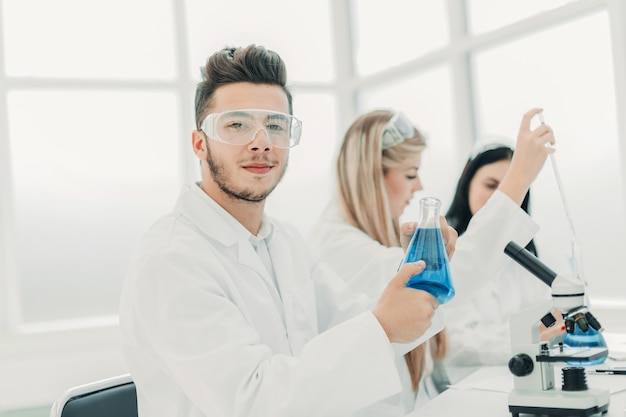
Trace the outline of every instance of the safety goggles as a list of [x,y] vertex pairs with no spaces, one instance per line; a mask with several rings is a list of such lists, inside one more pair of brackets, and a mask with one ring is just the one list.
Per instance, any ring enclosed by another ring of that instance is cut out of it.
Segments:
[[288,114],[260,109],[240,109],[223,112],[208,114],[199,128],[211,139],[233,145],[244,145],[250,143],[260,131],[264,132],[271,145],[278,148],[290,148],[296,146],[300,140],[302,128],[302,121]]
[[406,139],[412,138],[415,134],[415,129],[412,123],[408,118],[408,117],[401,112],[396,112],[390,120],[383,134],[382,143],[382,149],[386,149],[397,145],[401,143]]

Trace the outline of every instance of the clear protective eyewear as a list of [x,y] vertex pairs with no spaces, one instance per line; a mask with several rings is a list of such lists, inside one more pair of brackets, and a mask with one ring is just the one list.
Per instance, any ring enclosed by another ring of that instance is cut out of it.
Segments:
[[415,129],[412,123],[404,113],[400,112],[396,112],[390,120],[383,134],[382,143],[382,149],[387,149],[401,143],[405,140],[415,136]]
[[239,109],[217,113],[208,114],[199,128],[211,139],[233,145],[245,145],[253,141],[259,132],[263,130],[271,145],[278,148],[290,148],[296,146],[300,140],[302,128],[302,121],[288,114],[273,111],[257,109]]

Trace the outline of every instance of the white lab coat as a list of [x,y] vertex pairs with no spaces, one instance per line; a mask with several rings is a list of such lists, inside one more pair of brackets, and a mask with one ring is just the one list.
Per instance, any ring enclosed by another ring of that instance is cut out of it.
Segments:
[[448,319],[447,326],[451,348],[446,362],[448,366],[502,365],[507,363],[511,357],[510,332],[510,320],[513,315],[531,306],[550,298],[550,288],[517,264],[512,262],[499,272],[496,280],[491,282],[468,302],[462,305],[446,309]]
[[132,376],[136,383],[140,416],[161,417],[242,416],[347,416],[402,390],[394,359],[440,330],[444,324],[440,314],[435,314],[431,328],[415,344],[403,345],[390,344],[382,328],[369,310],[372,301],[354,293],[328,268],[312,260],[306,244],[295,230],[266,217],[273,230],[268,246],[275,271],[283,313],[272,294],[277,289],[249,241],[250,234],[196,185],[183,187],[175,211],[156,222],[146,234],[126,276],[120,306],[120,320],[123,350]]
[[[467,303],[451,303],[445,306],[450,349],[446,363],[449,368],[457,366],[499,365],[508,363],[511,356],[510,337],[510,320],[513,315],[533,305],[550,299],[550,288],[502,252],[504,247],[511,239],[522,246],[528,244],[539,228],[529,215],[503,193],[496,191],[487,203],[472,217],[467,230],[458,240],[457,249],[451,264],[453,278],[456,277],[455,284],[463,282],[468,284],[489,278],[489,282],[478,291],[471,294]],[[467,264],[460,264],[461,260],[474,251],[475,255],[473,266],[469,269]],[[489,239],[498,240],[491,248],[487,248]]]
[[[497,352],[504,348],[510,355],[510,342],[508,334],[498,330],[493,338],[485,337],[489,330],[474,326],[475,331],[470,335],[462,331],[469,321],[475,323],[492,320],[484,315],[496,313],[496,307],[501,309],[498,318],[506,329],[511,314],[519,310],[536,297],[540,301],[549,296],[549,288],[517,265],[504,252],[504,248],[510,240],[525,246],[539,229],[535,222],[513,201],[498,189],[485,205],[472,219],[465,233],[458,239],[455,251],[450,263],[451,273],[456,292],[455,299],[443,306],[451,348],[451,356],[457,357],[456,365],[462,364],[462,358],[474,349],[480,349],[481,355],[490,356],[490,344],[497,340]],[[379,294],[397,269],[403,257],[402,248],[383,246],[355,227],[348,223],[337,202],[333,202],[328,207],[319,223],[314,227],[311,242],[318,255],[343,277],[351,288],[369,295]],[[516,276],[515,285],[508,279],[500,278],[501,274],[514,269]],[[408,398],[411,391],[410,379],[404,378],[404,399]],[[476,307],[480,302],[484,304],[485,309]],[[477,343],[476,340],[486,339],[486,343]],[[487,309],[487,300],[494,309]],[[497,277],[497,282],[489,283]]]
[[[309,240],[315,253],[339,274],[353,290],[363,293],[372,298],[377,299],[391,278],[395,276],[403,256],[403,248],[383,246],[365,233],[348,222],[336,199],[329,204],[320,220],[314,227]],[[414,410],[417,398],[423,404],[427,396],[424,387],[424,377],[422,379],[417,393],[413,391],[411,377],[404,357],[398,357],[396,363],[403,388],[402,392],[388,399],[382,404],[377,404],[360,412],[359,417],[384,415],[388,416],[402,416]],[[427,376],[432,368],[432,360],[428,350],[422,375]],[[384,414],[379,409],[386,407]]]

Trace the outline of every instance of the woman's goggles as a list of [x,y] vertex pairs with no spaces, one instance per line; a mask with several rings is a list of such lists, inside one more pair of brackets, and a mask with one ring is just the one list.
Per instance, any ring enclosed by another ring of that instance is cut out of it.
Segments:
[[240,109],[223,112],[208,114],[199,128],[211,139],[233,145],[244,145],[250,143],[260,131],[264,132],[271,145],[278,148],[290,148],[296,146],[300,141],[302,126],[302,121],[288,114],[258,109]]
[[382,143],[382,149],[386,149],[402,143],[406,139],[411,138],[415,136],[415,128],[407,116],[400,112],[396,112],[390,120],[383,134]]

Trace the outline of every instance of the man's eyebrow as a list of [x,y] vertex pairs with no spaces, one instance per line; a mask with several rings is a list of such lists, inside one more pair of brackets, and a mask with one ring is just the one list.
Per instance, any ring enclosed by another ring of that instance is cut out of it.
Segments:
[[228,112],[232,114],[232,115],[239,116],[245,116],[251,118],[252,116],[249,112],[241,110],[235,110]]
[[275,113],[271,114],[267,114],[269,115],[265,118],[269,120],[275,120],[273,119],[280,120],[287,120],[290,118],[286,115],[281,113]]

